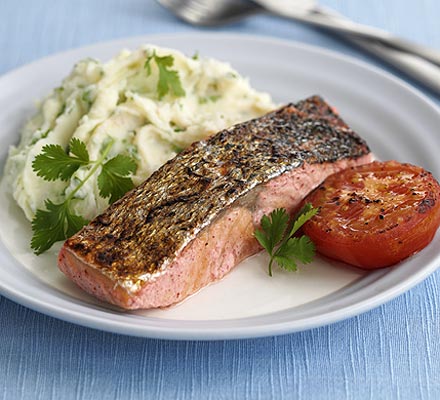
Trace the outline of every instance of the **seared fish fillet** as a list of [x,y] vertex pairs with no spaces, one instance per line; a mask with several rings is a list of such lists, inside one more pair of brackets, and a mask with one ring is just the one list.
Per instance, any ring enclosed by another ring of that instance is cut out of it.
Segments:
[[319,97],[312,97],[295,104],[290,104],[264,116],[226,129],[204,141],[197,142],[164,165],[142,184],[128,193],[66,242],[59,254],[59,268],[84,290],[101,299],[126,309],[164,307],[178,302],[213,281],[220,279],[242,260],[261,250],[253,234],[263,215],[283,206],[291,213],[295,211],[304,197],[330,174],[351,166],[370,162],[372,157],[367,144],[344,123],[330,106]]

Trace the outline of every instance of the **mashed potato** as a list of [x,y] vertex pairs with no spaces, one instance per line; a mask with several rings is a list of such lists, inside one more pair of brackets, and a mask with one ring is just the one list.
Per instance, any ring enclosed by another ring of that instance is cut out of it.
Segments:
[[[274,105],[268,94],[258,92],[251,88],[248,81],[242,77],[227,64],[212,59],[195,57],[189,58],[177,51],[150,46],[145,46],[135,51],[124,51],[107,63],[87,59],[79,62],[68,77],[39,105],[37,114],[24,127],[19,145],[11,148],[5,171],[13,196],[30,221],[38,209],[44,209],[46,198],[58,204],[84,179],[88,172],[87,166],[79,168],[69,181],[46,181],[36,175],[32,168],[33,160],[46,144],[57,144],[66,147],[72,137],[76,137],[86,144],[91,159],[97,159],[109,140],[113,142],[108,158],[121,154],[129,155],[137,161],[137,170],[132,179],[135,185],[139,184],[164,163],[190,144],[238,122],[257,117],[273,109]],[[99,196],[96,172],[75,195],[74,209],[75,213],[89,219],[101,212],[108,206],[108,200]],[[145,62],[155,54],[159,57],[172,56],[173,63],[170,69],[177,72],[184,94],[178,95],[170,91],[164,95],[158,91],[160,73],[158,64]]]

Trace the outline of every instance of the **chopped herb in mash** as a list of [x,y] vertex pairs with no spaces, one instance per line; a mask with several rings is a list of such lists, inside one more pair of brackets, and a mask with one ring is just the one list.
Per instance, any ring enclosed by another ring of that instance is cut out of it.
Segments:
[[152,55],[148,57],[145,63],[145,67],[149,76],[152,75],[151,61],[154,60],[158,69],[157,91],[159,99],[162,99],[166,94],[170,93],[177,97],[185,96],[185,91],[182,86],[179,76],[178,71],[170,70],[174,63],[174,57],[170,55],[162,57],[157,56],[154,50]]
[[[50,236],[51,228],[55,229],[53,237],[44,239],[62,240],[64,236],[70,235],[83,223],[100,213],[127,188],[140,183],[164,163],[191,144],[233,124],[257,117],[273,109],[274,105],[269,95],[257,91],[228,64],[204,57],[187,57],[178,51],[147,45],[135,51],[124,51],[106,63],[91,59],[82,60],[75,65],[70,75],[39,104],[36,114],[31,118],[22,131],[20,143],[10,149],[5,171],[6,178],[14,198],[30,221],[47,222],[47,213],[59,216],[54,219],[55,226],[47,226],[45,233]],[[59,159],[78,158],[73,164],[59,169],[56,178],[51,179],[43,158],[55,150]],[[130,162],[130,168],[113,183],[115,160]],[[88,163],[73,151],[79,149],[88,156]],[[59,221],[72,221],[68,228]]]

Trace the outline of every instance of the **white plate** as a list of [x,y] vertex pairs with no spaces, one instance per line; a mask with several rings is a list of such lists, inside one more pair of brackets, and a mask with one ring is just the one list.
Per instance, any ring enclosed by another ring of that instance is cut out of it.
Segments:
[[[179,305],[165,310],[122,312],[95,300],[78,289],[57,270],[55,250],[38,257],[29,252],[30,226],[3,188],[0,193],[0,289],[2,294],[28,307],[65,320],[91,327],[131,335],[175,339],[216,339],[254,337],[292,332],[319,326],[350,317],[372,308],[402,293],[432,273],[440,265],[440,235],[424,250],[396,267],[369,274],[320,259],[296,273],[285,273],[277,269],[272,279],[266,273],[267,260],[262,254],[247,260],[220,282],[212,285]],[[277,102],[295,101],[313,94],[320,94],[338,109],[347,122],[367,140],[377,157],[415,163],[429,169],[438,178],[440,174],[440,158],[439,111],[429,100],[406,84],[379,70],[357,61],[322,49],[278,40],[234,35],[180,34],[176,36],[155,36],[135,38],[91,46],[46,58],[12,72],[0,78],[0,119],[1,159],[4,164],[8,146],[18,140],[18,132],[25,119],[34,111],[34,102],[58,84],[77,60],[89,56],[106,60],[124,48],[135,48],[144,42],[179,49],[190,56],[197,50],[200,54],[228,61],[243,74],[249,76],[254,87],[270,92]]]

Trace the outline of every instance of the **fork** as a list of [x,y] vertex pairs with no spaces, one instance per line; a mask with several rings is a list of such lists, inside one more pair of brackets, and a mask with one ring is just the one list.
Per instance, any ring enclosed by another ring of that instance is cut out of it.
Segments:
[[[266,0],[258,0],[262,4],[248,0],[156,0],[163,6],[185,21],[194,25],[205,26],[211,26],[227,24],[265,11],[269,11],[278,15],[305,22],[337,32],[342,38],[379,58],[402,71],[438,94],[440,94],[440,52],[393,36],[388,32],[355,23],[329,9],[316,6],[315,0],[290,0],[290,5],[288,9],[283,1]],[[361,27],[361,31],[356,31],[357,27]],[[269,10],[260,5],[268,6]],[[333,29],[336,26],[344,28]]]

